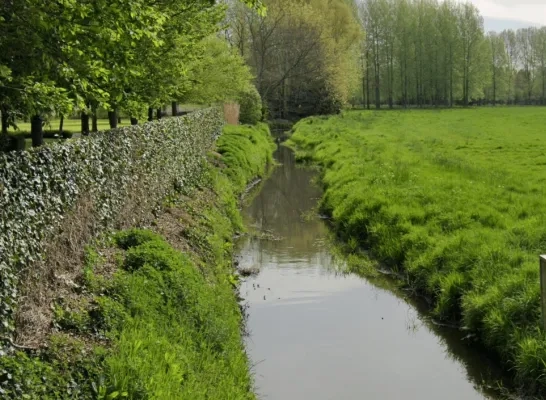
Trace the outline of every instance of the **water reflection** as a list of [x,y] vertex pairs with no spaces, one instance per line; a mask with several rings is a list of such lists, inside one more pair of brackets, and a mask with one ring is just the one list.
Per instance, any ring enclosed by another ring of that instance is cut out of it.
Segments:
[[[314,207],[320,195],[319,189],[310,183],[314,173],[296,166],[292,152],[281,146],[275,155],[280,164],[244,212],[245,220],[258,234],[242,238],[238,246],[238,257],[242,267],[259,267],[261,274],[243,283],[242,294],[249,305],[248,329],[251,333],[246,346],[255,365],[257,393],[264,399],[288,400],[293,399],[470,399],[494,398],[483,385],[495,371],[482,356],[465,345],[459,333],[435,326],[422,316],[419,304],[409,302],[388,280],[382,279],[371,282],[350,274],[342,273],[343,264],[329,252],[326,239],[328,232],[323,222],[317,218],[308,220],[301,217]],[[265,240],[258,235],[265,232],[270,239],[281,237],[281,240]]]

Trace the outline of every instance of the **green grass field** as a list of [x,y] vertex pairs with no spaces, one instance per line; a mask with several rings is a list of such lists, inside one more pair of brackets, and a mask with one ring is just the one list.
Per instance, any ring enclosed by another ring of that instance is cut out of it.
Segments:
[[[75,133],[81,133],[81,120],[76,118],[77,119],[64,119],[63,130],[69,131]],[[12,134],[30,132],[31,128],[30,122],[17,121],[18,129],[10,128],[9,131]],[[206,105],[190,104],[180,104],[178,107],[179,112],[190,112],[208,107]],[[50,130],[54,131],[59,129],[60,119],[56,118],[57,119],[52,119],[45,124],[44,130]],[[97,121],[99,130],[106,130],[110,129],[108,118],[99,118]],[[124,116],[121,123],[117,125],[120,127],[130,125],[130,118]],[[103,114],[107,111],[101,111]]]
[[[79,133],[81,130],[81,121],[78,119],[65,119],[63,126],[63,130],[72,131],[70,132]],[[13,128],[10,128],[10,132],[17,133],[18,131],[25,132],[30,132],[31,128],[30,122],[21,122],[17,124],[18,126],[18,130],[14,130]],[[45,130],[59,130],[60,119],[54,119],[47,122],[44,127]],[[98,130],[105,130],[110,129],[109,122],[107,119],[98,119]],[[130,125],[130,120],[127,118],[123,118],[122,123],[118,126],[125,126]]]
[[490,350],[496,353],[519,384],[525,384],[528,390],[544,391],[546,387],[546,333],[541,329],[540,288],[538,255],[546,252],[546,107],[444,110],[382,111],[353,111],[334,117],[310,118],[297,123],[291,142],[298,150],[298,157],[316,162],[324,167],[323,182],[326,189],[322,204],[323,209],[332,215],[336,231],[349,243],[369,249],[373,258],[400,271],[409,287],[433,299],[433,312],[438,318],[458,322]]
[[[25,147],[28,151],[32,146],[32,140],[28,137],[30,133],[31,127],[29,122],[19,122],[17,131],[12,126],[9,130],[9,135],[23,135],[27,136],[25,143]],[[64,121],[63,127],[63,131],[67,131],[78,135],[81,131],[81,121],[77,119],[68,119]],[[58,132],[60,120],[54,119],[46,123],[44,127],[44,131],[51,131]],[[107,119],[98,119],[98,130],[110,130],[109,122]],[[52,144],[57,143],[59,139],[44,138],[44,144]],[[130,120],[127,118],[123,118],[121,123],[117,125],[120,127],[130,125]]]

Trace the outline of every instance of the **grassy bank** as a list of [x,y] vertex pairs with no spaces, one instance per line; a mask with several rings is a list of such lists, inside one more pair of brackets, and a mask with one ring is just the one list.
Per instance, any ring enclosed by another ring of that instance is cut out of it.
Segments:
[[321,207],[332,216],[334,228],[352,248],[365,247],[375,260],[401,272],[407,286],[431,299],[435,317],[458,324],[499,357],[504,366],[526,390],[544,392],[546,385],[546,335],[540,328],[540,287],[538,271],[538,255],[546,250],[546,202],[545,189],[546,108],[491,108],[491,109],[349,112],[337,117],[305,119],[296,125],[291,144],[298,149],[298,157],[320,164],[323,168],[322,181],[326,189]]
[[168,198],[153,225],[144,229],[132,229],[105,236],[88,246],[80,278],[74,282],[74,291],[57,298],[54,304],[55,316],[47,342],[35,349],[14,349],[0,358],[0,398],[63,399],[253,399],[254,395],[248,362],[242,343],[242,315],[237,301],[236,290],[238,278],[232,265],[232,238],[235,231],[242,229],[236,198],[251,178],[264,174],[274,147],[265,126],[227,128],[217,144],[217,151],[209,156],[209,166],[199,186],[189,192]]

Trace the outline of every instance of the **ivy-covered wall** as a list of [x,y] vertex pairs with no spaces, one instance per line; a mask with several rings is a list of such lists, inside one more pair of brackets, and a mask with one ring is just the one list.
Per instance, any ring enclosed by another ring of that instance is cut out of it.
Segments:
[[181,118],[170,118],[155,122],[103,132],[78,140],[26,152],[0,154],[0,335],[4,337],[11,335],[15,329],[13,316],[17,306],[19,282],[46,256],[45,250],[50,242],[59,234],[63,221],[69,218],[78,202],[85,198],[91,209],[94,232],[116,227],[122,218],[131,223],[138,223],[143,214],[155,209],[170,192],[179,191],[196,183],[201,175],[205,153],[220,134],[223,124],[223,116],[217,108],[198,111]]

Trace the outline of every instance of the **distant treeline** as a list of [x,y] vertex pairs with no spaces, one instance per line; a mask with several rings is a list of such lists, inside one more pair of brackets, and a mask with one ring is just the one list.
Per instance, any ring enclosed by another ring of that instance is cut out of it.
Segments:
[[228,19],[230,28],[226,32],[227,38],[249,65],[255,77],[255,84],[266,106],[264,110],[266,117],[292,119],[310,115],[336,113],[347,103],[355,89],[360,87],[360,81],[358,44],[364,37],[358,18],[358,9],[354,0],[264,0],[263,4],[267,7],[267,14],[260,14],[235,0],[225,0],[229,6]]
[[362,44],[361,59],[363,74],[361,96],[360,100],[368,106],[379,107],[386,104],[390,106],[446,106],[476,104],[546,104],[546,28],[532,28],[485,33],[482,17],[475,5],[450,1],[440,2],[436,0],[366,0],[359,3],[359,16],[367,35]]

